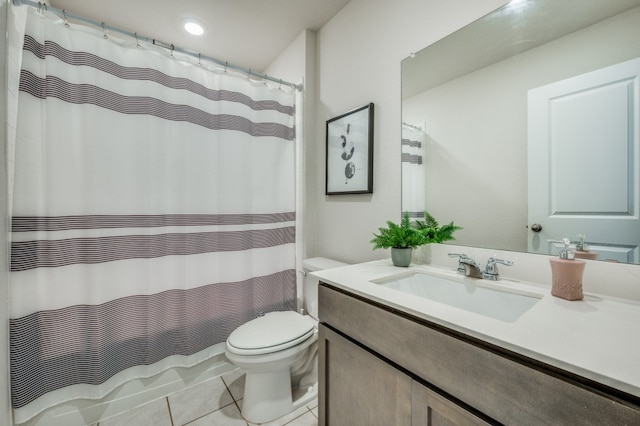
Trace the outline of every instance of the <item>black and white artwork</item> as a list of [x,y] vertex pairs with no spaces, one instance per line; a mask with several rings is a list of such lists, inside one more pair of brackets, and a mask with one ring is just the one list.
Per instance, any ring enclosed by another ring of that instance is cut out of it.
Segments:
[[372,103],[326,121],[326,195],[343,194],[373,193],[373,128],[374,106]]

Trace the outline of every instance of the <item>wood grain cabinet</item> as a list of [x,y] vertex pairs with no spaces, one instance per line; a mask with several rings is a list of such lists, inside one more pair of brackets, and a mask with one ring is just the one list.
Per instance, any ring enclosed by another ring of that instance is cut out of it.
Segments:
[[512,425],[640,425],[640,398],[589,380],[488,343],[329,285],[322,283],[319,289],[320,318],[319,339],[319,424],[335,426],[379,425],[436,426],[504,424]]
[[321,424],[343,425],[382,426],[396,425],[419,426],[488,425],[488,424],[447,398],[428,388],[367,350],[324,326],[320,325],[320,339],[324,356],[323,380],[324,388],[323,410],[320,410]]
[[359,346],[320,324],[319,336],[323,348],[325,369],[323,374],[325,389],[324,409],[319,411],[325,416],[321,421],[322,424],[364,426],[411,425],[411,416],[412,382],[410,377],[390,365]]

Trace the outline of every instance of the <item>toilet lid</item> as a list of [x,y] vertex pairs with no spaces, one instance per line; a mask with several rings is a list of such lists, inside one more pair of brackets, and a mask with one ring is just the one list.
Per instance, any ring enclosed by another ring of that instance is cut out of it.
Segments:
[[281,312],[272,312],[243,324],[231,333],[227,340],[227,347],[234,352],[240,354],[263,354],[283,350],[293,346],[307,339],[314,333],[315,323],[310,319],[292,311],[285,311]]

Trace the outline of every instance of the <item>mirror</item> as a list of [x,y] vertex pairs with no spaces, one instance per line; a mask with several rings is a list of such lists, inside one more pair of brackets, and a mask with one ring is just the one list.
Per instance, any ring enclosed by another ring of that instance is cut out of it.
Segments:
[[456,232],[455,244],[496,249],[557,255],[562,237],[570,238],[574,249],[586,258],[640,264],[640,0],[515,0],[402,61],[402,210],[420,218],[425,209],[443,224],[452,221],[465,228]]

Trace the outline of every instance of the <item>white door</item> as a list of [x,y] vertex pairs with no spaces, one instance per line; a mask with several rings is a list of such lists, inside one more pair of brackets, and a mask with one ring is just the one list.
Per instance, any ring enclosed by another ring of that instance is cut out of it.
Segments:
[[[559,246],[547,241],[567,237],[576,242],[579,234],[585,234],[591,250],[598,252],[598,259],[638,263],[640,258],[640,58],[530,90],[528,94],[528,136],[529,252],[556,254]],[[538,232],[531,230],[534,224],[542,225],[542,230]]]

